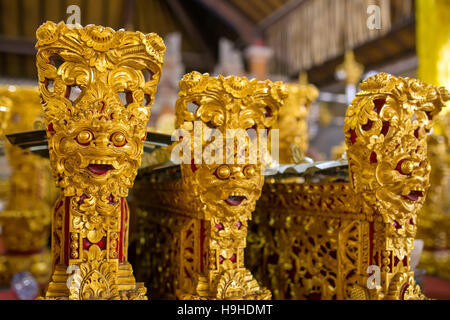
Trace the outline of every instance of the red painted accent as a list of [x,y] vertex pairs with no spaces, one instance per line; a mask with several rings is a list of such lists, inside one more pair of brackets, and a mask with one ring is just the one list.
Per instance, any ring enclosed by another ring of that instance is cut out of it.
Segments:
[[102,106],[100,110],[100,113],[103,113],[104,109],[106,105],[107,104],[103,101],[101,101]]
[[111,194],[107,197],[108,203],[109,204],[115,204],[112,194]]
[[356,137],[357,138],[355,130],[351,129],[350,131],[351,137],[351,142],[353,145],[356,141]]
[[95,164],[89,164],[87,168],[89,171],[97,175],[103,175],[114,169],[115,168],[111,165]]
[[53,123],[49,123],[47,129],[47,130],[50,134],[54,134],[56,131],[54,130]]
[[198,169],[197,168],[194,162],[194,159],[192,159],[191,162],[191,168],[192,172],[194,172]]
[[96,242],[97,247],[98,245],[101,250],[105,250],[106,249],[106,245],[107,241],[106,237],[103,237],[97,244]]
[[91,243],[86,239],[88,238],[83,238],[82,242],[83,248],[83,250],[88,250],[89,248],[92,244],[93,243]]
[[393,263],[395,268],[397,266],[400,261],[396,255],[394,258],[394,262]]
[[222,223],[218,223],[220,224],[216,224],[215,227],[215,228],[219,230],[219,231],[224,229],[224,227]]
[[372,152],[370,156],[370,162],[371,164],[376,163],[377,163],[377,156],[375,152]]
[[405,283],[402,288],[400,292],[400,299],[403,300],[404,300],[404,295],[406,291],[406,290],[409,286],[409,283]]
[[60,202],[59,200],[59,202],[56,207],[55,206],[54,212],[56,212],[60,209],[64,202],[63,201],[62,199]]
[[390,266],[389,272],[393,270],[393,259],[394,261],[393,257],[393,253],[391,250],[389,258]]
[[241,229],[242,224],[239,220],[238,223],[237,221],[235,225],[239,231],[240,227]]
[[375,107],[373,110],[374,111],[378,114],[379,114],[381,110],[385,103],[385,99],[377,99],[373,100]]
[[143,136],[142,141],[145,141],[147,136],[147,132],[145,132],[144,137]]
[[87,195],[83,194],[82,194],[79,199],[78,204],[79,205],[81,205],[87,197]]
[[126,91],[126,99],[127,105],[132,103],[133,102],[133,98],[132,91]]
[[102,237],[102,238],[99,242],[95,243],[91,243],[87,238],[83,238],[82,242],[83,248],[83,250],[87,250],[91,247],[90,246],[95,244],[96,245],[102,250],[104,250],[106,249],[106,245],[107,241],[106,237]]
[[69,242],[70,234],[69,222],[70,218],[70,197],[65,197],[64,226],[63,232],[64,236],[64,259],[63,263],[68,265],[69,261],[70,241]]
[[119,258],[119,262],[123,262],[124,260],[124,253],[123,246],[125,242],[124,217],[126,214],[126,206],[125,199],[121,197],[120,201],[121,201],[120,205],[121,211],[120,232],[118,241],[119,255],[118,253]]
[[[200,271],[203,272],[204,272],[204,246],[205,234],[206,230],[204,224],[205,223],[202,219],[200,222],[200,254]],[[222,226],[223,228],[223,225]]]
[[385,136],[386,136],[389,130],[390,126],[390,122],[388,121],[383,121],[383,125],[382,127],[381,134],[383,134]]
[[372,265],[373,257],[373,249],[374,231],[374,222],[369,222],[369,265]]
[[222,264],[225,259],[224,258],[222,255],[219,255],[219,264]]
[[407,257],[406,254],[402,260],[403,265],[406,266],[408,265],[408,256]]
[[403,228],[402,227],[395,219],[393,222],[393,226],[397,229]]
[[396,170],[400,173],[404,175],[406,175],[410,176],[412,174],[405,174],[403,171],[402,173],[401,166],[404,161],[406,161],[406,159],[401,159],[397,164],[396,168],[394,169]]
[[233,254],[230,259],[231,262],[234,263],[236,262],[236,254]]
[[365,124],[361,126],[361,129],[365,131],[369,131],[372,128],[373,122],[374,121],[368,120],[369,121]]

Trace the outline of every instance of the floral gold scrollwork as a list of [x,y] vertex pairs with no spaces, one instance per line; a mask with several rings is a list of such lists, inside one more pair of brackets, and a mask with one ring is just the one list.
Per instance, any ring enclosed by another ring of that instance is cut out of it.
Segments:
[[115,300],[119,299],[117,285],[114,278],[117,277],[117,266],[113,263],[108,262],[105,255],[105,251],[102,251],[98,246],[94,245],[89,248],[89,251],[84,252],[85,257],[84,262],[79,265],[81,282],[70,289],[71,293],[70,298],[72,300]]
[[[429,183],[430,170],[426,138],[438,113],[450,97],[447,90],[422,83],[414,79],[396,77],[384,73],[380,73],[361,82],[361,89],[347,110],[344,130],[347,148],[349,182],[295,182],[281,175],[266,182],[254,214],[254,222],[248,238],[247,264],[258,280],[271,289],[275,299],[425,299],[414,279],[414,273],[410,271],[409,255],[413,247],[417,224],[417,213],[422,206]],[[370,275],[367,270],[369,266],[378,267],[380,283],[370,289],[367,284]]]
[[[229,298],[252,299],[270,299],[270,292],[258,285],[251,274],[244,266],[243,257],[246,244],[247,224],[261,191],[264,179],[263,172],[263,158],[260,154],[256,164],[249,164],[249,157],[244,164],[235,164],[237,157],[235,153],[232,163],[219,164],[181,165],[182,180],[186,190],[191,189],[191,192],[184,192],[187,201],[198,208],[194,211],[196,220],[200,218],[197,242],[205,236],[200,252],[192,262],[182,261],[182,267],[191,265],[199,275],[197,289],[187,288],[187,293],[179,292],[183,298],[190,297],[225,299]],[[280,84],[234,76],[224,77],[220,75],[216,78],[194,72],[184,76],[180,83],[180,91],[176,106],[176,128],[188,128],[187,123],[201,120],[203,125],[211,127],[226,135],[228,129],[269,129],[275,126],[279,111],[287,95],[285,87]],[[188,110],[188,103],[197,104],[196,110]],[[203,259],[209,260],[208,268],[204,267]],[[201,284],[206,278],[206,286]],[[190,144],[195,147],[195,141]],[[209,144],[205,141],[203,147]],[[182,240],[181,247],[185,245]],[[203,136],[202,141],[207,140]]]
[[[61,190],[61,196],[55,207],[52,239],[54,271],[62,266],[79,265],[85,278],[86,290],[71,294],[68,298],[91,299],[126,299],[145,298],[145,288],[135,282],[131,267],[127,261],[129,210],[125,198],[133,184],[138,168],[141,163],[147,123],[161,73],[165,47],[161,38],[153,33],[145,34],[92,25],[84,27],[71,27],[62,23],[45,22],[36,32],[38,50],[36,60],[49,148],[51,166],[56,183]],[[67,289],[61,289],[58,280],[52,280],[47,291],[47,297],[67,297]],[[60,279],[54,273],[53,279]]]
[[[219,163],[196,163],[190,154],[191,164],[183,162],[180,166],[149,172],[142,170],[147,174],[144,182],[139,180],[136,192],[150,194],[155,201],[140,202],[141,214],[156,217],[150,221],[141,219],[152,230],[171,230],[175,235],[175,240],[170,245],[170,259],[160,263],[166,265],[167,261],[171,261],[171,272],[164,272],[164,276],[175,276],[175,279],[166,279],[175,292],[167,292],[166,296],[189,299],[267,299],[271,297],[270,291],[260,286],[245,267],[244,256],[248,223],[264,182],[263,159],[266,155],[262,151],[254,163],[250,163],[246,152],[244,163],[236,163],[236,153],[232,154],[231,164],[228,159]],[[203,149],[211,144],[206,134],[212,130],[220,131],[224,137],[228,129],[254,130],[268,130],[276,125],[280,107],[287,95],[286,88],[279,82],[249,80],[245,77],[223,76],[213,77],[195,71],[185,75],[180,82],[179,98],[176,104],[176,128],[182,128],[193,134],[196,120],[200,122],[204,133],[200,138]],[[139,247],[141,253],[145,247],[149,250],[149,264],[154,268],[160,268],[151,256],[161,251],[160,246],[168,243],[167,236],[159,236],[156,245]],[[195,136],[189,143],[195,148]],[[226,154],[225,145],[222,156]],[[245,152],[249,149],[246,143]]]

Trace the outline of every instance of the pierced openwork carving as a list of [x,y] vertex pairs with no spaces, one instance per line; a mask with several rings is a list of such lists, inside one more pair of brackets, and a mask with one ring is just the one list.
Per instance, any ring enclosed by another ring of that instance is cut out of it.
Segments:
[[[349,182],[295,183],[281,176],[266,182],[255,212],[254,221],[248,240],[247,260],[249,268],[262,283],[270,288],[277,299],[420,299],[424,298],[415,284],[409,263],[409,254],[413,246],[417,225],[416,216],[424,201],[429,184],[430,167],[427,152],[426,136],[433,124],[433,120],[450,97],[446,89],[427,85],[415,79],[395,77],[381,72],[361,83],[361,90],[348,108],[344,130],[346,139],[349,168]],[[373,288],[366,286],[369,275],[366,268],[372,265],[379,266],[381,283]]]
[[[46,293],[46,298],[95,299],[121,299],[132,298],[145,299],[145,289],[135,283],[131,266],[127,261],[129,211],[125,198],[132,185],[142,158],[147,123],[160,75],[165,47],[161,38],[155,34],[144,34],[91,25],[81,28],[72,28],[62,23],[46,22],[37,31],[37,65],[39,77],[39,87],[42,98],[52,170],[61,195],[55,206],[52,239],[53,276]],[[70,290],[65,284],[68,274],[63,274],[68,266],[78,266],[81,270],[81,286]]]
[[[163,281],[170,282],[168,295],[184,299],[267,299],[271,297],[270,292],[259,285],[244,265],[244,251],[249,220],[264,183],[263,158],[267,155],[258,149],[258,156],[254,164],[249,161],[249,144],[245,144],[245,162],[237,163],[238,152],[233,152],[230,158],[226,159],[226,145],[215,150],[222,150],[222,163],[196,163],[194,154],[189,155],[188,162],[179,166],[152,172],[144,180],[139,181],[136,192],[142,196],[144,191],[156,200],[140,201],[139,206],[142,210],[139,224],[150,226],[144,230],[171,230],[161,236],[155,243],[145,243],[143,230],[138,239],[143,242],[138,249],[141,254],[148,249],[151,269],[161,270],[163,266],[170,266],[168,271],[152,273],[165,277]],[[213,143],[208,137],[208,133],[220,131],[224,137],[227,129],[258,130],[268,130],[276,124],[279,109],[287,95],[285,87],[280,83],[252,80],[242,77],[211,77],[207,74],[193,72],[184,76],[180,83],[179,99],[176,104],[176,128],[184,128],[191,136],[192,140],[187,143],[195,149],[195,121],[199,121],[203,133],[200,137],[203,150]],[[162,250],[165,257],[162,262],[151,256]],[[163,245],[176,246],[176,249],[151,249]]]

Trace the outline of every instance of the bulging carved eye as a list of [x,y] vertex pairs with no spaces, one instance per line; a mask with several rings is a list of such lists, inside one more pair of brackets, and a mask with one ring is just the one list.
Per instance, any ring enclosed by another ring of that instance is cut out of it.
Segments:
[[229,166],[227,165],[222,165],[218,167],[215,172],[216,176],[220,179],[225,179],[229,178],[231,174],[231,170]]
[[79,144],[84,145],[88,145],[93,138],[93,133],[88,130],[83,130],[79,132],[76,139]]
[[127,142],[126,138],[124,134],[120,132],[116,132],[111,136],[111,140],[116,147],[120,147],[124,146]]
[[415,167],[415,165],[413,161],[403,159],[399,161],[396,167],[396,170],[402,174],[405,175],[409,175],[411,174]]
[[243,172],[245,176],[249,178],[250,177],[254,176],[256,174],[256,170],[254,165],[248,165],[244,167]]
[[406,174],[411,174],[414,168],[414,163],[411,161],[404,161],[401,165],[401,171]]

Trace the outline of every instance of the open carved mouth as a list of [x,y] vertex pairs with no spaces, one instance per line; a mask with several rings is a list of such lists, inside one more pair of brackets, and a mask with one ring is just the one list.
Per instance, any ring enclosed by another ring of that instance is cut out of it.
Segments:
[[416,201],[421,197],[423,196],[423,192],[421,191],[410,191],[409,194],[405,195],[402,196],[412,201]]
[[93,173],[97,175],[103,175],[107,173],[109,171],[114,169],[113,165],[107,164],[89,164],[87,167],[88,170]]
[[233,196],[229,196],[225,201],[228,205],[237,206],[241,204],[246,198],[245,196],[235,195],[231,195]]

